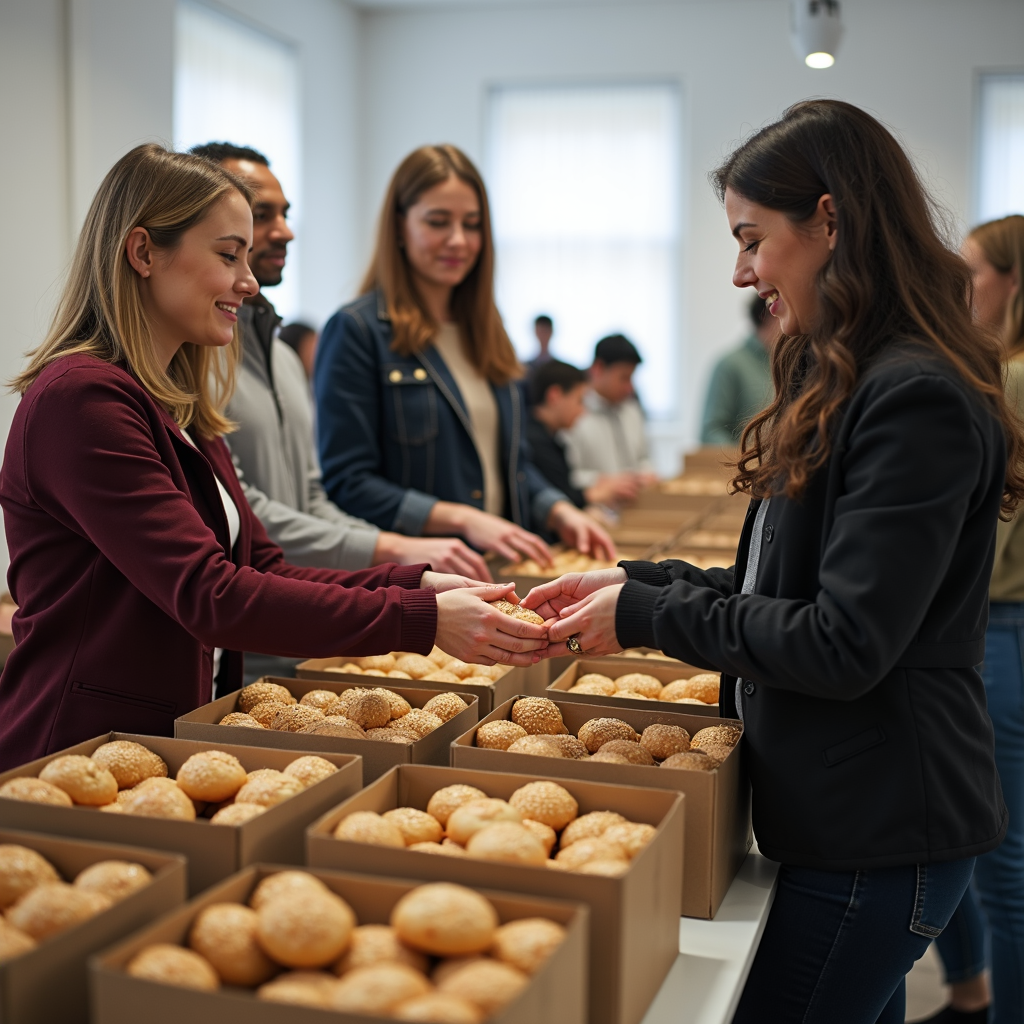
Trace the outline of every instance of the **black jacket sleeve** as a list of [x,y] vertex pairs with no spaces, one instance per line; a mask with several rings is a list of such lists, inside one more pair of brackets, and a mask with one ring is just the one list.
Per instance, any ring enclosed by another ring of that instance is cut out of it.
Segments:
[[623,589],[619,603],[633,606],[620,614],[625,634],[618,637],[626,645],[639,644],[643,614],[650,613],[643,641],[685,661],[786,690],[826,699],[853,700],[871,690],[896,664],[915,637],[947,572],[988,463],[986,442],[965,391],[939,374],[919,373],[897,381],[881,379],[860,390],[844,420],[851,424],[831,457],[841,460],[841,489],[823,536],[817,593],[813,600],[726,592],[720,569],[704,573],[690,567],[665,573],[659,580],[642,579],[638,572]]

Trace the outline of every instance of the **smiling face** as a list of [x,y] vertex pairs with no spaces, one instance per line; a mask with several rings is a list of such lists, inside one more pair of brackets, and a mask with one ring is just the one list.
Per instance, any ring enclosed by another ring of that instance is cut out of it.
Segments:
[[812,329],[818,318],[819,304],[816,282],[817,273],[828,262],[837,242],[836,218],[831,196],[823,195],[814,214],[806,221],[796,224],[783,213],[750,201],[728,188],[725,194],[725,206],[731,230],[740,247],[732,282],[738,287],[753,287],[765,301],[772,316],[776,317],[783,332],[788,335],[804,334]]
[[972,279],[972,308],[975,319],[986,326],[998,329],[1002,328],[1006,317],[1008,304],[1017,291],[1018,283],[1013,272],[1002,272],[990,262],[977,242],[969,236],[962,245],[961,253],[970,270]]
[[249,255],[249,265],[261,288],[276,286],[281,283],[287,256],[287,246],[295,237],[289,226],[287,219],[290,208],[279,181],[266,165],[251,160],[223,160],[224,168],[246,180],[256,188],[257,194],[252,211],[253,225],[252,251]]
[[452,174],[447,180],[425,191],[406,212],[401,223],[401,240],[417,285],[428,291],[453,288],[463,281],[475,265],[482,247],[482,233],[480,203],[474,188]]
[[213,347],[225,347],[233,340],[238,309],[245,298],[257,293],[258,285],[246,261],[252,238],[252,218],[248,204],[239,192],[232,191],[214,205],[203,219],[184,232],[177,246],[169,250],[155,248],[145,228],[136,228],[129,235],[126,250],[129,261],[140,278],[140,293],[154,342],[166,366],[184,342]]

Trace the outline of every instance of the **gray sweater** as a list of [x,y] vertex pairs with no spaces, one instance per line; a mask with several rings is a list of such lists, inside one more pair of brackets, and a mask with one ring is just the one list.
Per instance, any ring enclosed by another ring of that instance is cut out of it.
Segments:
[[236,389],[227,411],[239,428],[227,437],[246,497],[271,539],[283,549],[286,559],[295,565],[354,570],[370,566],[380,530],[345,513],[330,501],[321,483],[321,473],[314,445],[314,418],[312,402],[305,371],[296,353],[276,337],[279,320],[271,304],[265,300],[243,306],[239,313],[243,350]]

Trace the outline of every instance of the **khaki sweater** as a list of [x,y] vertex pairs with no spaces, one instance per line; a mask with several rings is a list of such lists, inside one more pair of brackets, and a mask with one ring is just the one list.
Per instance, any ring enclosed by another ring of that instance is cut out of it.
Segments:
[[[997,525],[996,550],[990,593],[990,601],[1019,602],[1024,601],[1024,510],[1019,510],[1010,522],[999,521]],[[1006,368],[1006,392],[1008,400],[1016,409],[1018,415],[1024,420],[1024,353],[1008,361]]]

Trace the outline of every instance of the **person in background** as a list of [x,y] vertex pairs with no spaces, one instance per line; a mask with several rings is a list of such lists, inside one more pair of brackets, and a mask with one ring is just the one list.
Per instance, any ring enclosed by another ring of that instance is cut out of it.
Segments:
[[[1024,1020],[1024,644],[1024,525],[1020,514],[1010,521],[997,523],[995,560],[989,593],[990,605],[982,675],[995,734],[995,755],[1005,801],[1009,809],[1009,827],[1002,845],[977,859],[972,882],[945,932],[935,941],[951,991],[951,1004],[929,1020],[943,1024],[1007,1024]],[[1017,214],[975,227],[961,249],[972,275],[972,303],[975,320],[999,338],[1005,366],[1007,400],[1024,419],[1024,218]],[[990,949],[991,992],[985,972],[986,946]]]
[[509,617],[484,602],[511,594],[511,587],[482,586],[464,578],[431,572],[428,565],[388,565],[351,572],[289,565],[246,503],[223,437],[233,426],[223,413],[240,348],[236,321],[244,299],[259,290],[246,259],[253,240],[250,185],[207,160],[146,143],[124,155],[105,176],[87,213],[49,333],[11,386],[20,393],[0,470],[0,498],[8,546],[15,646],[0,676],[0,772],[111,731],[170,736],[176,718],[210,701],[215,678],[226,692],[242,685],[242,651],[330,657],[400,650],[427,653],[434,643],[465,661],[531,664],[546,642],[544,628]]
[[527,425],[527,437],[530,444],[532,461],[548,481],[561,490],[580,508],[590,505],[612,506],[635,497],[640,487],[639,479],[635,473],[603,474],[585,491],[573,486],[561,432],[571,429],[584,411],[584,401],[589,388],[587,375],[583,370],[552,358],[530,377],[530,413]]
[[550,350],[550,346],[554,328],[552,318],[546,314],[541,314],[534,319],[534,331],[539,347],[537,355],[526,363],[527,375],[531,376],[541,367],[553,359]]
[[[295,238],[286,221],[289,205],[280,184],[262,153],[223,142],[193,147],[192,153],[213,161],[254,187],[253,246],[248,263],[261,290],[246,300],[238,312],[242,351],[235,390],[226,413],[238,426],[227,438],[248,502],[273,541],[281,547],[290,563],[301,566],[353,570],[389,563],[404,564],[430,563],[440,572],[458,571],[475,579],[491,580],[483,559],[457,538],[411,538],[384,531],[346,513],[326,496],[315,451],[313,406],[308,381],[299,356],[277,336],[281,318],[263,291],[281,283],[286,263],[288,244]],[[299,660],[249,653],[245,659],[247,683],[263,674],[291,677]]]
[[777,393],[748,429],[732,486],[753,497],[733,567],[703,569],[683,561],[623,562],[616,569],[567,576],[534,589],[522,602],[549,621],[547,656],[560,656],[569,640],[593,657],[647,645],[688,663],[722,672],[720,715],[742,719],[742,753],[751,784],[753,830],[763,855],[780,862],[774,900],[732,1024],[903,1024],[906,974],[955,913],[979,858],[1000,847],[1013,814],[1002,799],[981,672],[997,517],[1010,518],[1024,500],[1024,432],[1004,393],[999,347],[969,316],[970,270],[937,230],[933,204],[896,138],[868,113],[838,100],[800,102],[740,146],[712,176],[739,249],[732,283],[757,290],[781,325],[782,339],[772,355]]
[[320,454],[326,490],[335,502],[381,527],[415,536],[458,534],[479,551],[492,552],[514,562],[528,557],[550,565],[551,553],[538,532],[556,533],[567,546],[604,558],[615,548],[604,529],[549,483],[530,461],[525,433],[526,415],[518,380],[522,371],[493,300],[493,245],[486,190],[480,174],[468,158],[453,145],[418,148],[401,162],[391,180],[380,219],[376,249],[359,299],[337,312],[322,329],[314,376]]
[[298,355],[308,379],[312,379],[316,348],[318,337],[316,329],[309,325],[301,322],[296,322],[283,326],[279,330],[279,338]]
[[715,366],[708,387],[700,438],[703,444],[730,447],[738,445],[744,428],[750,420],[771,402],[772,384],[769,353],[778,333],[774,319],[767,315],[764,301],[755,294],[749,302],[748,311],[753,329],[741,346],[723,356]]
[[585,413],[565,435],[568,459],[573,470],[572,481],[577,488],[584,490],[595,485],[602,475],[635,473],[641,486],[656,479],[649,456],[644,414],[633,387],[633,374],[642,360],[635,346],[622,334],[602,338],[595,347],[594,360],[589,372],[591,390],[585,398]]

